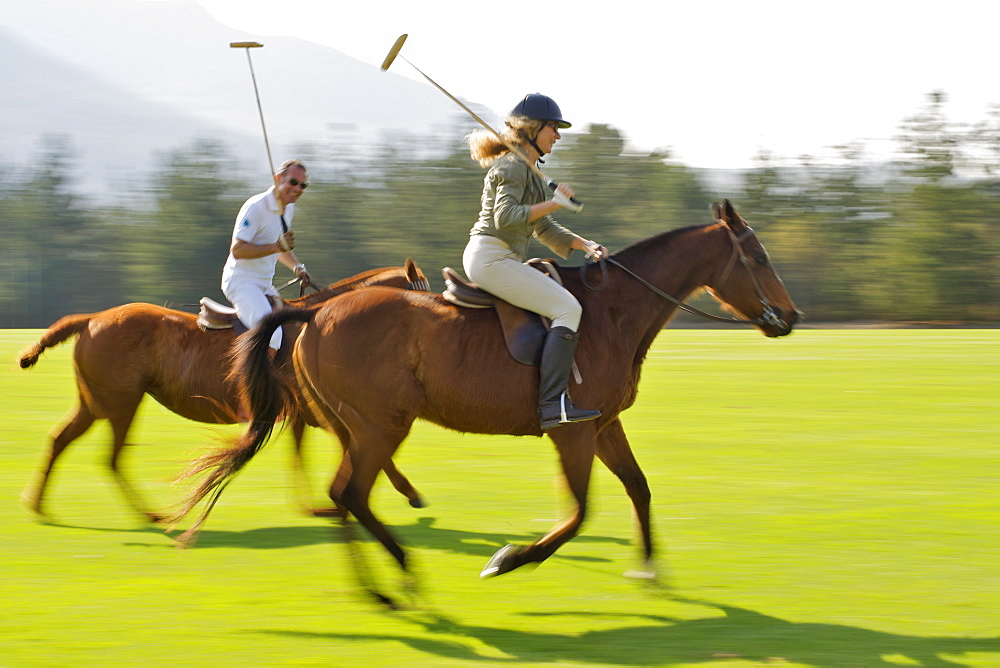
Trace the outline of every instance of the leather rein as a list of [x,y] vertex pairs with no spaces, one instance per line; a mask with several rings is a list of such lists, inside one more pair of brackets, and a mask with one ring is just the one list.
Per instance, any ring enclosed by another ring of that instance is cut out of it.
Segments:
[[664,292],[611,257],[599,260],[603,277],[600,287],[593,287],[587,284],[585,274],[586,265],[581,266],[580,271],[581,278],[585,286],[593,290],[602,290],[607,283],[607,270],[604,262],[610,263],[618,267],[659,296],[673,303],[686,312],[712,320],[729,324],[772,325],[779,327],[787,327],[787,323],[778,316],[770,305],[757,278],[751,269],[751,261],[743,250],[743,243],[749,239],[755,237],[753,229],[747,226],[745,231],[738,237],[727,225],[726,230],[732,243],[733,251],[717,284],[724,283],[738,260],[747,270],[758,298],[763,307],[763,315],[750,319],[727,318],[711,314],[691,306]]

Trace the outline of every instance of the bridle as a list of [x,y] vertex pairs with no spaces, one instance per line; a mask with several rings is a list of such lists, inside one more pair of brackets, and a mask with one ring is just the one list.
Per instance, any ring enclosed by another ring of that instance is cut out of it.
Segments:
[[733,246],[733,253],[722,276],[716,284],[721,285],[725,282],[737,258],[746,269],[763,310],[762,315],[751,320],[751,324],[767,324],[782,328],[787,328],[787,323],[781,318],[777,314],[770,304],[757,277],[750,266],[752,262],[747,256],[743,249],[743,243],[751,238],[756,238],[753,229],[747,226],[745,231],[738,237],[727,224],[725,228]]
[[737,260],[745,267],[750,278],[757,296],[763,308],[763,312],[760,316],[750,319],[726,318],[711,314],[691,306],[662,291],[652,284],[612,258],[601,258],[600,263],[603,277],[601,285],[598,289],[587,285],[585,275],[586,265],[582,266],[580,270],[584,285],[591,289],[598,290],[603,289],[607,282],[607,273],[605,262],[615,265],[659,296],[673,303],[686,312],[712,320],[730,324],[770,325],[781,328],[786,328],[787,324],[774,310],[769,303],[757,278],[752,271],[751,261],[743,250],[743,244],[748,240],[756,237],[753,229],[746,225],[746,230],[738,236],[725,224],[725,228],[732,243],[733,251],[721,276],[715,283],[720,286],[727,280]]

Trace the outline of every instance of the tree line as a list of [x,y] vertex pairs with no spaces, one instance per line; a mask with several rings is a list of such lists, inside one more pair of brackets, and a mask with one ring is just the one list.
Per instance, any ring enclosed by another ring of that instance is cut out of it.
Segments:
[[[1000,106],[974,127],[952,123],[945,115],[945,95],[935,91],[919,111],[901,124],[896,159],[878,164],[865,159],[863,143],[839,147],[837,164],[818,164],[806,155],[791,161],[763,153],[737,184],[722,192],[705,181],[701,172],[671,159],[668,151],[644,153],[627,152],[625,138],[614,126],[594,125],[564,140],[545,168],[553,177],[571,183],[587,204],[580,213],[556,215],[576,231],[616,249],[665,230],[710,221],[710,203],[727,197],[757,230],[795,301],[813,322],[878,321],[1000,322]],[[266,188],[266,180],[238,173],[229,147],[203,138],[163,156],[151,177],[124,192],[112,203],[99,203],[73,190],[75,148],[68,136],[45,137],[30,164],[4,168],[0,193],[5,219],[4,281],[0,282],[0,328],[44,327],[66,313],[94,311],[133,301],[175,305],[190,311],[202,295],[224,301],[218,286],[237,211],[247,197]],[[440,290],[440,267],[459,267],[468,231],[477,216],[484,171],[470,159],[462,137],[473,127],[457,127],[441,138],[396,138],[365,152],[334,145],[299,145],[294,152],[310,169],[310,188],[299,204],[295,224],[298,254],[318,281],[331,282],[370,268],[401,264],[407,256],[414,258]],[[276,282],[292,276],[282,267]],[[538,245],[538,256],[553,255]]]

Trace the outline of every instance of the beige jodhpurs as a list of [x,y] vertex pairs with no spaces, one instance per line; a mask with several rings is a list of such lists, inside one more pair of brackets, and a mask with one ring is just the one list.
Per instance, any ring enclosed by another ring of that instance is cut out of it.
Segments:
[[574,332],[578,331],[583,308],[574,296],[555,281],[535,269],[523,264],[503,241],[491,236],[475,234],[471,235],[463,256],[463,265],[468,278],[490,293],[514,305],[539,314],[550,319],[552,327],[566,327]]

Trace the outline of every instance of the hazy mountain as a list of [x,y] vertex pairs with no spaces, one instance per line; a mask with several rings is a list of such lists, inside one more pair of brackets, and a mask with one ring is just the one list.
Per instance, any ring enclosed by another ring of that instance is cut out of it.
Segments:
[[6,3],[0,15],[0,88],[0,162],[23,163],[37,148],[41,136],[56,133],[70,136],[79,154],[86,189],[105,190],[119,179],[130,179],[152,167],[157,153],[181,146],[196,137],[213,137],[232,143],[243,166],[267,169],[263,138],[245,50],[228,48],[231,41],[257,40],[266,46],[251,52],[275,163],[282,161],[302,142],[358,147],[381,138],[386,133],[431,134],[462,122],[463,113],[434,88],[351,58],[335,50],[294,38],[269,38],[234,31],[219,23],[192,1],[132,2],[124,0],[34,0],[26,3]]
[[104,190],[108,182],[133,178],[137,172],[150,167],[157,151],[167,150],[195,136],[211,136],[232,142],[244,149],[249,148],[249,138],[229,129],[219,128],[165,105],[147,100],[76,67],[47,57],[8,32],[0,30],[0,57],[6,63],[18,62],[18,66],[0,68],[0,88],[5,92],[0,107],[0,159],[5,163],[24,163],[39,150],[42,136],[55,134],[69,136],[79,156],[83,185],[88,189]]

